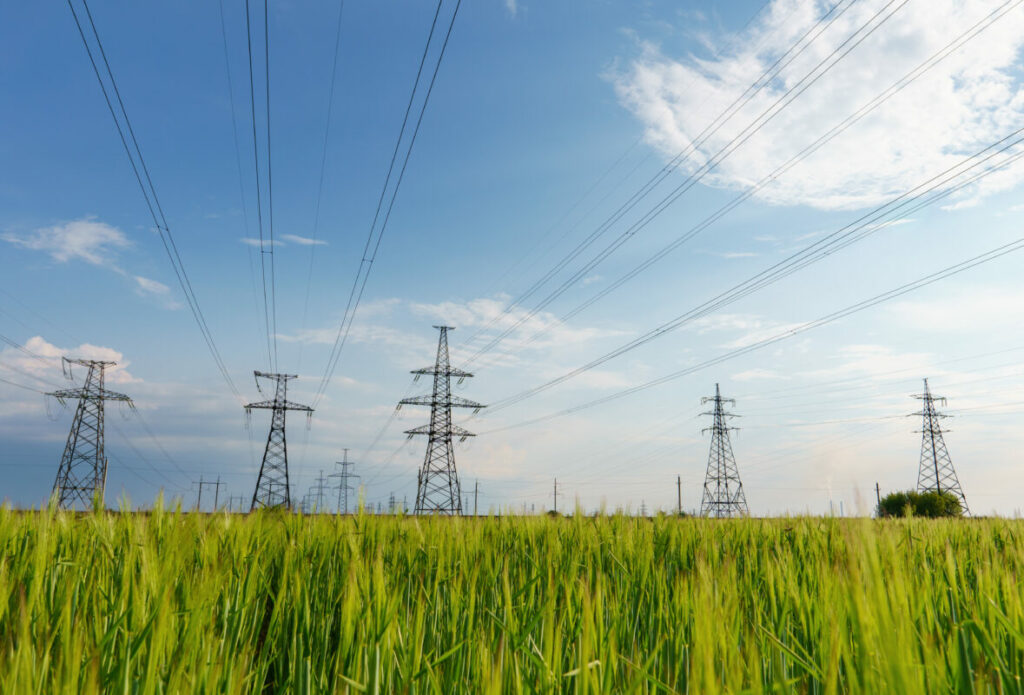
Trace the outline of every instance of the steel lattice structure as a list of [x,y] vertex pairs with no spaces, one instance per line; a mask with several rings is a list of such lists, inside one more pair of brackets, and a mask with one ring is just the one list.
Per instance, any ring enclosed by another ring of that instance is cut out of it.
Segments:
[[453,407],[472,408],[476,411],[486,406],[470,400],[451,395],[451,376],[461,379],[472,377],[471,373],[450,366],[447,333],[454,328],[446,326],[435,326],[440,332],[435,366],[410,372],[418,378],[423,375],[433,375],[433,389],[431,395],[407,398],[400,401],[399,405],[419,405],[432,407],[430,424],[405,431],[408,436],[427,435],[429,439],[423,465],[418,474],[417,494],[415,508],[415,514],[462,514],[461,488],[456,468],[452,441],[453,435],[463,439],[476,435],[460,427],[452,424],[451,411]]
[[81,504],[83,508],[92,508],[97,495],[102,505],[107,471],[107,462],[104,445],[104,401],[121,401],[133,406],[130,396],[105,389],[105,371],[107,367],[114,366],[116,362],[64,358],[62,363],[69,378],[71,374],[71,366],[76,364],[88,368],[83,387],[56,391],[46,394],[56,398],[63,405],[67,400],[78,399],[78,404],[55,481],[52,493],[60,507],[64,509],[74,509],[76,504]]
[[910,416],[922,416],[922,441],[917,488],[919,492],[947,492],[955,495],[959,500],[963,514],[970,514],[969,509],[943,438],[943,433],[948,431],[941,428],[940,421],[948,416],[935,410],[936,401],[946,404],[946,398],[939,396],[934,396],[930,391],[928,380],[924,378],[924,393],[911,396],[922,401],[922,410]]
[[254,371],[257,388],[262,395],[259,378],[274,380],[275,390],[273,399],[255,402],[243,406],[249,415],[253,409],[267,409],[272,411],[271,425],[255,490],[252,499],[250,510],[260,507],[270,508],[283,507],[291,509],[290,485],[288,466],[286,434],[286,414],[288,410],[305,412],[309,418],[313,412],[312,407],[287,401],[287,383],[298,375],[269,373]]
[[700,513],[704,516],[723,518],[748,515],[749,511],[731,444],[729,432],[738,428],[728,426],[727,420],[735,415],[724,410],[723,403],[735,404],[735,400],[722,398],[717,383],[715,397],[702,397],[702,403],[714,402],[713,410],[702,414],[713,416],[713,425],[701,432],[712,432],[712,437]]
[[348,456],[349,449],[345,448],[344,453],[343,460],[339,462],[335,462],[335,465],[341,467],[341,471],[329,475],[330,478],[338,478],[339,480],[337,487],[338,493],[338,500],[337,513],[347,515],[349,512],[349,492],[353,491],[353,487],[349,484],[349,480],[360,477],[349,470],[355,465],[355,462],[349,461]]

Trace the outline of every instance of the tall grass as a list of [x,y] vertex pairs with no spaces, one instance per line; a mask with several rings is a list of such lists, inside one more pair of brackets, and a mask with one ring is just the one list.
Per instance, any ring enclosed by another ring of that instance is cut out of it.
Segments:
[[21,514],[2,509],[0,516],[0,690],[4,693],[651,693],[784,692],[817,693],[1024,693],[1024,524],[1008,521],[749,520],[725,522],[686,519],[584,518],[419,519],[386,517],[211,516],[181,513],[71,515],[49,511]]

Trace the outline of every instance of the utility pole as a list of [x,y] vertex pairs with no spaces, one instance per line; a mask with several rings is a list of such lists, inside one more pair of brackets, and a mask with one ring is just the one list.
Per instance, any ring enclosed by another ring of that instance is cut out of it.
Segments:
[[557,481],[557,477],[554,480],[554,510],[557,514],[558,509],[557,504],[558,494]]
[[880,486],[878,482],[876,480],[876,499],[879,510],[880,508]]
[[353,490],[348,481],[353,478],[360,478],[349,471],[356,464],[348,460],[348,455],[349,449],[345,447],[343,458],[341,462],[335,462],[335,465],[341,467],[341,471],[336,473],[330,474],[328,478],[338,478],[339,480],[337,487],[338,493],[338,513],[347,515],[349,510],[348,503],[348,492]]
[[204,486],[211,486],[215,488],[215,501],[213,511],[217,512],[219,501],[219,489],[223,484],[219,475],[215,483],[214,481],[205,481],[201,475],[200,481],[198,483],[198,494],[196,510],[201,512],[201,497]]
[[258,507],[271,508],[281,507],[290,508],[291,503],[285,427],[286,412],[290,410],[304,412],[309,419],[313,411],[311,407],[287,401],[287,384],[289,380],[296,379],[297,375],[278,374],[253,371],[258,391],[264,396],[259,379],[264,378],[273,381],[275,385],[274,398],[247,404],[244,409],[248,415],[254,409],[267,409],[272,411],[272,420],[257,482],[251,502],[250,511]]
[[479,485],[479,481],[476,479],[474,489],[474,503],[473,508],[474,512],[473,514],[475,518],[478,514],[478,501]]
[[701,432],[712,431],[712,436],[701,507],[701,515],[719,518],[748,515],[749,511],[731,444],[729,432],[736,429],[727,425],[727,419],[736,416],[724,410],[723,403],[735,404],[735,400],[722,398],[717,383],[715,397],[702,397],[702,403],[713,402],[713,410],[702,414],[713,416],[713,425]]
[[681,476],[677,475],[677,512],[678,516],[682,516],[681,491]]
[[460,381],[474,374],[450,366],[447,333],[454,328],[446,326],[433,326],[440,331],[435,366],[412,371],[416,378],[425,375],[433,375],[433,387],[432,394],[400,400],[399,407],[406,405],[431,406],[431,423],[404,432],[411,437],[417,435],[428,435],[428,442],[424,461],[418,477],[418,485],[415,514],[462,514],[461,487],[456,469],[452,438],[454,434],[462,440],[475,435],[451,422],[451,408],[456,407],[471,408],[476,412],[486,406],[451,394],[451,377],[455,375]]
[[62,406],[68,400],[77,399],[78,403],[52,491],[61,509],[73,509],[78,502],[85,508],[92,508],[99,494],[99,504],[103,504],[107,467],[104,440],[104,401],[118,401],[126,403],[133,408],[134,404],[129,396],[105,389],[105,368],[114,366],[116,362],[65,358],[61,359],[65,375],[70,381],[72,365],[86,366],[87,373],[82,387],[59,390],[46,394],[55,397]]
[[940,402],[945,406],[946,398],[933,395],[930,391],[928,380],[924,378],[924,393],[911,396],[922,401],[922,410],[910,416],[922,416],[922,441],[917,488],[919,492],[949,492],[958,498],[963,514],[970,515],[969,509],[943,438],[943,433],[948,431],[941,428],[940,421],[948,416],[936,410],[935,403]]

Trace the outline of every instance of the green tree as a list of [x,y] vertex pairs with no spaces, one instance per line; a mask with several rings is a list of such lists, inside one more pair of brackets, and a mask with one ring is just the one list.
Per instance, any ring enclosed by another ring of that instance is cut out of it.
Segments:
[[900,517],[913,516],[931,518],[962,516],[962,510],[958,497],[950,492],[924,492],[907,491],[903,492],[893,492],[882,498],[877,510],[878,517]]

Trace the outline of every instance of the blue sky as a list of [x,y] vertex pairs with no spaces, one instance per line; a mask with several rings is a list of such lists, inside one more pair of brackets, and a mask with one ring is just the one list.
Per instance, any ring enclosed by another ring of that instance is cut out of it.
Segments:
[[[911,84],[649,269],[566,321],[562,317],[691,229],[998,8],[1003,2],[844,2],[831,14],[823,2],[486,2],[463,3],[381,249],[339,365],[308,429],[295,417],[288,436],[297,498],[349,448],[369,503],[412,496],[425,441],[406,442],[400,431],[425,422],[429,413],[404,407],[370,449],[401,397],[427,389],[407,372],[432,362],[438,322],[452,325],[453,362],[464,363],[501,327],[524,323],[471,366],[475,373],[456,393],[489,404],[562,375],[719,294],[1024,126],[1020,70],[1024,8],[1015,7]],[[869,509],[876,480],[884,490],[914,486],[920,445],[912,398],[925,376],[949,402],[949,448],[972,510],[1012,515],[1019,509],[1024,287],[1015,253],[849,317],[628,397],[526,427],[508,427],[592,401],[729,352],[1020,238],[1024,168],[1010,163],[977,183],[905,216],[803,270],[513,407],[457,420],[482,435],[455,449],[465,489],[479,479],[482,507],[549,508],[554,476],[564,497],[586,506],[671,508],[681,475],[684,508],[697,507],[708,454],[700,398],[720,386],[738,401],[734,449],[753,513]],[[119,361],[109,386],[132,395],[142,416],[110,412],[108,503],[123,494],[144,505],[160,490],[194,500],[194,479],[222,476],[229,495],[251,496],[269,417],[257,411],[247,431],[241,405],[218,374],[176,284],[66,5],[9,4],[0,9],[0,161],[0,334],[42,356],[108,357]],[[279,367],[300,377],[290,394],[299,402],[313,402],[360,258],[434,10],[433,2],[346,2],[319,220],[315,222],[338,4],[270,2],[271,116]],[[231,102],[218,3],[184,2],[162,7],[99,0],[90,6],[179,250],[226,365],[246,400],[258,400],[251,370],[268,368],[258,256],[244,5],[224,1]],[[7,500],[39,505],[49,492],[72,416],[31,391],[0,382],[0,424]],[[846,40],[874,20],[880,26],[696,184],[536,315],[523,315],[752,124]],[[680,151],[696,143],[695,152],[655,190],[520,307],[508,305],[594,231]],[[65,385],[58,363],[0,349],[0,377],[41,391]],[[703,141],[697,136],[824,16],[833,20],[785,68]]]

